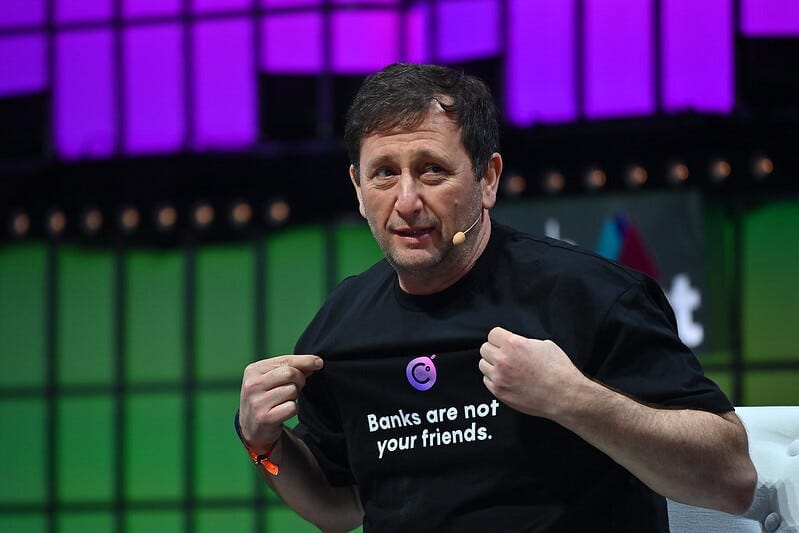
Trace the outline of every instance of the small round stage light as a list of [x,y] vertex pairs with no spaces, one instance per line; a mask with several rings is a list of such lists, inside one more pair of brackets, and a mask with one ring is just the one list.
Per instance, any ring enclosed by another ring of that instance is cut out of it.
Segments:
[[138,229],[140,222],[140,214],[138,209],[129,206],[122,208],[119,214],[119,226],[123,233],[131,233]]
[[193,208],[192,221],[195,227],[199,229],[204,229],[208,227],[212,224],[215,217],[215,210],[209,203],[200,203]]
[[67,223],[67,219],[63,210],[57,208],[50,211],[49,212],[46,217],[46,227],[48,234],[54,237],[60,236],[65,231]]
[[94,235],[98,233],[102,226],[103,222],[103,217],[101,211],[96,208],[88,208],[83,213],[81,219],[81,225],[83,232],[87,235]]
[[516,197],[522,194],[525,190],[527,185],[527,181],[520,173],[512,172],[503,182],[503,189],[506,195],[512,197]]
[[722,159],[716,159],[710,163],[709,174],[710,178],[713,182],[720,183],[726,181],[730,177],[732,170],[730,163],[726,160]]
[[678,162],[672,164],[669,168],[667,174],[668,181],[673,185],[678,185],[684,183],[689,178],[690,174],[689,168],[683,163]]
[[178,214],[176,208],[170,205],[165,205],[158,208],[155,213],[156,225],[161,231],[169,231],[173,229],[177,222]]
[[9,220],[9,229],[12,237],[17,238],[23,238],[29,233],[31,226],[30,216],[24,211],[19,210],[12,213]]
[[598,190],[605,186],[607,182],[607,176],[605,172],[598,168],[589,168],[584,175],[584,184],[587,190]]
[[774,171],[774,164],[771,158],[764,156],[756,156],[752,162],[752,173],[756,180],[762,180],[771,175]]
[[276,226],[284,224],[289,218],[291,211],[290,205],[284,200],[280,199],[276,199],[269,203],[266,214],[267,216],[267,220],[271,225]]
[[648,175],[647,170],[642,166],[638,165],[634,165],[629,167],[626,174],[626,182],[629,188],[638,188],[644,185],[648,180]]
[[233,203],[230,209],[229,216],[231,224],[235,227],[241,227],[246,225],[252,220],[252,206],[247,202],[241,201]]
[[561,173],[553,170],[545,173],[542,182],[542,187],[545,192],[549,194],[556,194],[560,192],[564,189],[566,182],[565,176]]

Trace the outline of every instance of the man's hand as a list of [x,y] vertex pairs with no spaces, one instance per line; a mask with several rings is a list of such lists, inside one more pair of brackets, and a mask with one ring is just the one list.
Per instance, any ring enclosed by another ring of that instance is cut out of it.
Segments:
[[561,408],[568,400],[568,396],[574,385],[589,380],[574,365],[567,355],[552,341],[526,338],[499,327],[495,327],[490,331],[486,342],[480,348],[481,358],[479,367],[484,376],[483,380],[486,386],[494,396],[512,408],[529,415],[546,417],[554,419]]
[[263,452],[279,439],[284,422],[297,414],[296,398],[305,385],[305,381],[308,376],[323,367],[323,360],[315,355],[284,355],[255,362],[247,366],[244,372],[242,384],[239,411],[239,421],[243,437],[254,451]]
[[486,387],[502,402],[523,413],[548,418],[562,425],[610,457],[655,491],[673,500],[736,514],[744,512],[750,505],[758,476],[749,457],[746,431],[733,412],[717,414],[691,409],[660,409],[647,406],[584,376],[563,351],[553,342],[526,338],[497,327],[489,333],[487,342],[482,345],[479,365]]

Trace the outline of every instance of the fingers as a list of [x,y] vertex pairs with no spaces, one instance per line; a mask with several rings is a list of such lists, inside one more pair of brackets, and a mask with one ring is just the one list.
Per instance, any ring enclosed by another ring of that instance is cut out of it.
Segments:
[[488,335],[487,339],[489,343],[495,346],[500,347],[506,344],[512,337],[517,335],[501,327],[497,326],[497,327],[492,328]]
[[277,367],[285,366],[295,368],[307,376],[323,367],[323,360],[319,357],[315,355],[283,355],[257,361],[248,366],[246,371],[265,374]]
[[268,444],[278,438],[283,423],[297,414],[297,399],[300,391],[304,388],[307,377],[323,367],[323,360],[315,355],[285,355],[258,361],[248,365],[244,372],[241,393],[239,418],[243,437],[250,443]]
[[281,424],[298,413],[296,400],[298,396],[299,390],[294,384],[289,385],[285,385],[253,395],[248,399],[246,407],[252,414],[258,424],[275,426]]
[[[285,390],[290,390],[298,392],[302,389],[308,376],[323,365],[322,359],[314,355],[286,355],[254,362],[245,369],[242,386],[242,397],[256,396],[265,391],[275,391],[278,396],[288,398],[291,394],[285,394]],[[290,386],[290,389],[280,389],[284,386]]]
[[491,365],[495,364],[497,356],[499,355],[500,349],[496,346],[488,342],[484,342],[481,346],[479,351],[481,356],[481,361],[485,361],[487,364]]

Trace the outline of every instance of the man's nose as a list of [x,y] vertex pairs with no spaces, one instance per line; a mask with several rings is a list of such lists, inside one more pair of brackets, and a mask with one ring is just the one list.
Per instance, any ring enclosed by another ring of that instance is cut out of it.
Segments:
[[423,203],[419,188],[420,184],[411,176],[405,173],[400,179],[395,206],[396,211],[401,215],[411,215],[420,212],[423,207]]

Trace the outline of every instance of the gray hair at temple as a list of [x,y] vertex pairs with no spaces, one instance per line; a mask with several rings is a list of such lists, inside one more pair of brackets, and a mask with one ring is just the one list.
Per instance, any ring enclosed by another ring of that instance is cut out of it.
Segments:
[[434,65],[395,63],[366,78],[347,113],[345,131],[345,143],[349,158],[356,171],[356,179],[360,179],[359,168],[359,158],[362,139],[372,134],[386,132],[397,128],[412,129],[423,121],[433,101],[437,101],[452,120],[460,127],[462,144],[470,157],[475,178],[480,180],[494,152],[499,152],[499,138],[498,115],[490,90],[480,79],[450,68]]

